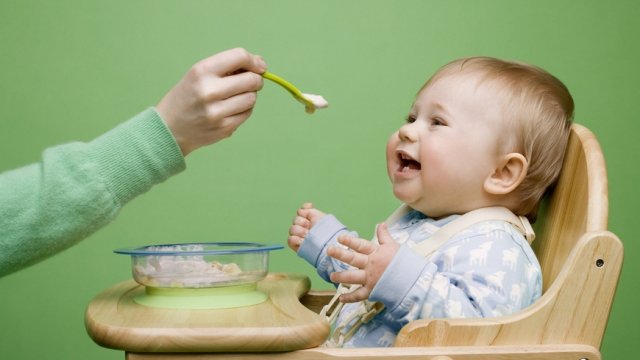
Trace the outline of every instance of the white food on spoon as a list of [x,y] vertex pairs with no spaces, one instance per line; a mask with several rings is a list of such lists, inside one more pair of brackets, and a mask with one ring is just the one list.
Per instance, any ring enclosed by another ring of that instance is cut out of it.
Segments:
[[327,108],[329,104],[328,105],[328,101],[325,98],[320,95],[311,94],[303,93],[302,95],[307,99],[313,104],[315,108]]

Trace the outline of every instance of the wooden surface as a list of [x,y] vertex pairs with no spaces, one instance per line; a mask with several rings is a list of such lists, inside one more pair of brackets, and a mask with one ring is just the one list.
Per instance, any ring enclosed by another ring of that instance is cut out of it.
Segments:
[[545,204],[545,213],[536,229],[541,241],[534,242],[533,246],[543,270],[543,282],[545,291],[552,285],[565,264],[568,257],[584,233],[607,230],[608,218],[608,183],[604,158],[600,147],[594,135],[585,127],[574,124],[566,153],[560,178],[555,190],[549,200]]
[[256,360],[260,359],[275,360],[517,360],[578,360],[582,359],[595,360],[601,359],[598,349],[583,345],[563,346],[505,346],[483,347],[464,346],[460,347],[423,347],[401,348],[367,348],[337,349],[317,348],[284,353],[242,354],[210,354],[149,354],[127,353],[126,360]]
[[144,287],[139,285],[132,280],[121,283],[97,295],[90,303],[86,311],[85,324],[88,332],[92,339],[101,346],[135,352],[233,352],[244,351],[253,352],[286,351],[317,346],[323,342],[329,333],[328,325],[321,317],[304,307],[298,299],[309,290],[310,283],[306,276],[291,274],[269,274],[266,279],[258,283],[258,289],[268,294],[269,299],[261,304],[233,309],[201,310],[158,309],[140,305],[132,301],[134,297],[144,292]]

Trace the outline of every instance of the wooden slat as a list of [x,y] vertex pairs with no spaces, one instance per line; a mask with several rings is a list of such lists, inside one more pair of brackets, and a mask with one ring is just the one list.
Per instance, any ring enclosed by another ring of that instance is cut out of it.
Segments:
[[317,348],[283,353],[255,354],[190,354],[186,353],[178,354],[152,354],[128,353],[126,359],[131,360],[253,360],[261,359],[304,360],[441,360],[576,360],[584,359],[595,360],[601,360],[600,352],[593,347],[582,345],[554,345],[552,346],[511,346],[477,347],[470,346],[458,347],[424,347],[404,348],[330,349]]

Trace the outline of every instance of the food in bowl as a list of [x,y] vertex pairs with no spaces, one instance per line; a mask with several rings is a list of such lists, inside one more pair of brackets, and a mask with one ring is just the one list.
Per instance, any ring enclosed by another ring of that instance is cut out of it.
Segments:
[[158,288],[205,288],[254,283],[264,278],[268,271],[268,255],[270,251],[284,248],[280,245],[267,245],[255,243],[229,242],[215,242],[211,243],[198,243],[155,245],[115,250],[116,253],[130,255],[132,263],[132,272],[134,280],[143,286]]

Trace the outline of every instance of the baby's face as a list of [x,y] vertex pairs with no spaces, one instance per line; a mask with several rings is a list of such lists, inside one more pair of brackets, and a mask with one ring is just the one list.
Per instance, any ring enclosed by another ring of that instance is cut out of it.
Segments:
[[388,172],[396,197],[413,208],[433,217],[437,217],[466,212],[485,205],[488,196],[483,189],[484,180],[496,169],[500,157],[498,139],[503,127],[503,107],[494,95],[490,81],[478,85],[477,76],[466,74],[451,74],[439,79],[422,90],[418,95],[405,124],[390,137],[387,146],[387,162]]

